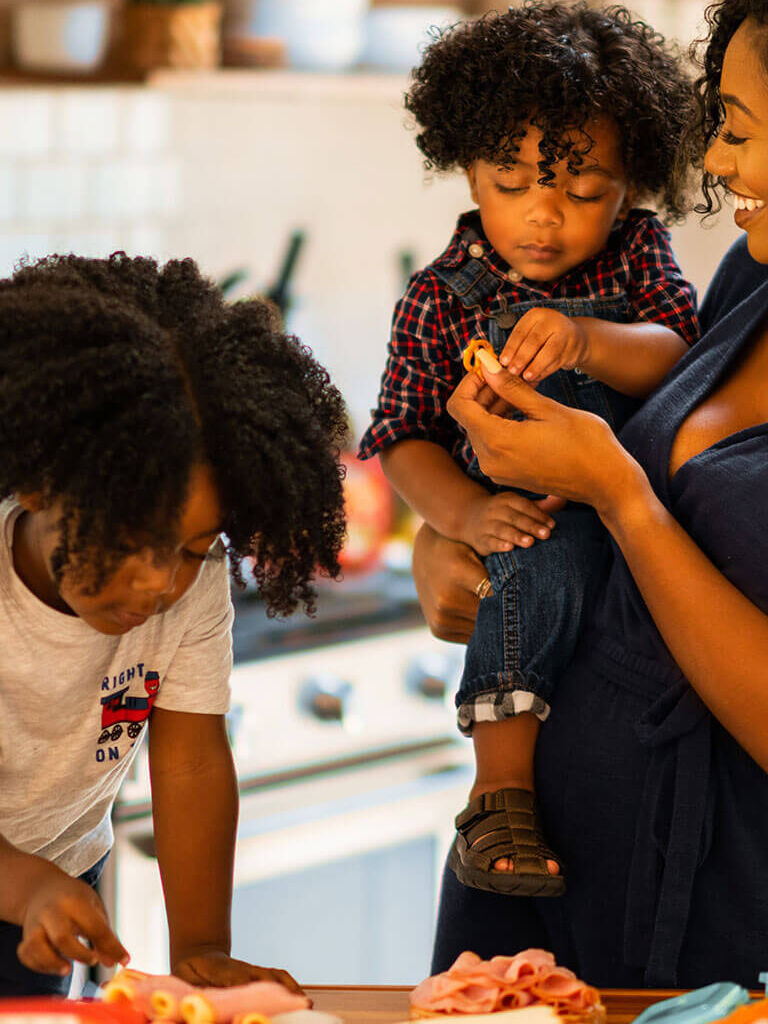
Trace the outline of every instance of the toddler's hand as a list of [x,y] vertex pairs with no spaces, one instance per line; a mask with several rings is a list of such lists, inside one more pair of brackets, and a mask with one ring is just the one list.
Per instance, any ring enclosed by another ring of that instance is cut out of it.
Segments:
[[483,556],[491,553],[512,550],[515,546],[528,547],[537,539],[547,539],[556,522],[535,502],[511,491],[497,494],[480,496],[468,515],[462,540]]
[[[23,938],[17,949],[19,960],[30,969],[38,972],[65,975],[71,971],[71,960],[76,960],[92,966],[99,962],[108,967],[128,963],[129,955],[110,927],[106,911],[97,893],[87,884],[56,870],[38,886],[28,902],[22,920]],[[82,940],[90,942],[90,949]]]
[[578,318],[570,318],[552,309],[538,307],[528,311],[520,318],[510,335],[500,357],[500,362],[512,373],[522,377],[534,386],[558,369],[574,369],[588,357],[589,347],[586,333]]
[[231,957],[221,950],[207,950],[179,958],[173,965],[173,974],[194,985],[205,987],[228,987],[247,984],[256,981],[275,981],[296,994],[304,992],[289,973],[284,970],[260,967]]

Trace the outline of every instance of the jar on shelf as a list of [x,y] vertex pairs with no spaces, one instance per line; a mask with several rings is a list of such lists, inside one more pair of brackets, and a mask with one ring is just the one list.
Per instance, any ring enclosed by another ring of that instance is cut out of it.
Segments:
[[119,47],[120,61],[129,72],[142,73],[162,68],[187,69],[210,69],[220,64],[222,5],[214,0],[128,0],[124,8],[122,31]]

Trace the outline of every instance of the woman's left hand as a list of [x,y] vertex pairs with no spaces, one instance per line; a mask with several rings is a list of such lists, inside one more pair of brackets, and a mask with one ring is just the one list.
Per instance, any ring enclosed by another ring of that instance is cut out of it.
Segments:
[[[557,495],[594,506],[599,513],[609,510],[622,492],[623,481],[636,480],[642,470],[620,444],[606,422],[593,414],[562,405],[539,394],[526,382],[504,370],[494,373],[484,366],[485,385],[473,372],[464,377],[448,401],[448,411],[466,430],[483,472],[498,483]],[[520,421],[506,418],[514,408],[528,417]]]

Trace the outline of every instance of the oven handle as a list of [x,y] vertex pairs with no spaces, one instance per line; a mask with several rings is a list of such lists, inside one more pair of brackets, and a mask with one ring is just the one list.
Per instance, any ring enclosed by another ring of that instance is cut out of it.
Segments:
[[[392,844],[452,827],[453,818],[465,801],[471,779],[471,770],[466,762],[443,762],[437,765],[429,764],[417,776],[395,785],[377,788],[352,796],[339,798],[336,793],[329,799],[312,801],[292,810],[249,817],[250,804],[256,809],[264,794],[245,795],[241,801],[241,826],[237,839],[236,862],[244,860],[251,864],[254,852],[264,864],[258,871],[260,875],[272,851],[283,844],[309,844],[312,850],[326,849],[330,860],[382,846],[383,827],[391,837]],[[123,826],[120,831],[136,853],[148,860],[156,860],[157,856],[153,831]],[[298,850],[285,861],[316,863],[319,856]],[[319,788],[336,790],[335,780],[325,779],[315,785]]]

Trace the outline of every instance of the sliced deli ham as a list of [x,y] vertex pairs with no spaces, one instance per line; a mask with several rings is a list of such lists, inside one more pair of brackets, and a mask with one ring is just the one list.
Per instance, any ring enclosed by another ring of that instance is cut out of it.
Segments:
[[545,950],[531,949],[512,956],[497,956],[485,962],[473,953],[463,952],[447,971],[426,979],[411,992],[410,1001],[413,1016],[457,1014],[484,1014],[541,1005],[549,1006],[561,1014],[580,1015],[598,1022],[604,1015],[597,990],[581,981],[572,971],[557,965],[552,954]]
[[149,974],[126,968],[118,972],[102,989],[102,1000],[108,1003],[125,1003],[141,1013],[146,1021],[168,1024],[235,1024],[264,1024],[275,1015],[306,1009],[311,1005],[309,999],[302,995],[296,995],[277,982],[267,981],[226,988],[198,988],[173,976]]
[[310,1004],[308,997],[295,994],[276,982],[264,981],[228,988],[208,988],[196,989],[182,1000],[180,1006],[182,1016],[186,1024],[227,1024],[237,1016],[248,1013],[269,1017],[294,1010],[309,1008]]

